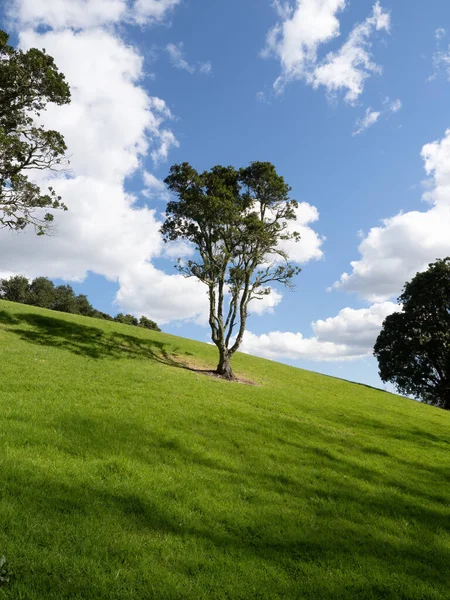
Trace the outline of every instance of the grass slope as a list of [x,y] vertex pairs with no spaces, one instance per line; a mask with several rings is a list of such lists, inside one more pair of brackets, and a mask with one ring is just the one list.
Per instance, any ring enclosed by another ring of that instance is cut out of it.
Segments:
[[[9,600],[246,599],[371,599],[436,600],[449,598],[450,533],[449,436],[450,414],[373,389],[244,355],[235,356],[237,372],[259,383],[258,387],[229,383],[180,368],[180,362],[188,360],[206,368],[215,365],[215,349],[205,344],[139,329],[0,301],[0,555],[8,562],[0,569],[0,598]],[[8,567],[11,581],[1,583]]]

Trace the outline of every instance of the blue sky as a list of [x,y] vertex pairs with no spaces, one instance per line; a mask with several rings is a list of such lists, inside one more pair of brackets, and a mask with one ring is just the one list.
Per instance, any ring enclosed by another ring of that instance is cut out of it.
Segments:
[[23,47],[46,47],[66,74],[74,94],[71,107],[50,108],[43,122],[64,132],[71,156],[71,173],[53,182],[71,208],[66,215],[57,215],[58,227],[51,239],[0,232],[0,274],[44,275],[72,284],[77,291],[87,294],[96,308],[113,313],[124,311],[145,314],[163,324],[164,331],[205,341],[210,337],[204,322],[204,300],[199,287],[173,273],[177,248],[163,248],[158,231],[166,198],[161,182],[173,162],[188,161],[200,171],[216,164],[246,165],[253,160],[270,160],[292,187],[292,196],[302,203],[304,255],[295,293],[278,289],[277,304],[250,318],[243,350],[299,366],[374,385],[381,385],[370,351],[384,317],[395,309],[395,301],[405,281],[436,258],[450,254],[450,143],[449,139],[450,5],[443,0],[425,3],[363,0],[300,0],[283,3],[262,0],[201,2],[192,0],[14,0],[2,26],[13,33],[13,41]]

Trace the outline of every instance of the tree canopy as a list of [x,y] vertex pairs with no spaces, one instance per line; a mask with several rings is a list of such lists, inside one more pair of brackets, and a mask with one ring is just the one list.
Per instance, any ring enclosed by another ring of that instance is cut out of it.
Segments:
[[77,295],[71,285],[63,285],[55,286],[53,282],[45,277],[38,277],[31,281],[20,275],[0,280],[0,299],[31,305],[52,310],[123,323],[156,331],[161,331],[156,322],[143,315],[138,320],[134,315],[120,313],[115,317],[93,308],[86,295],[82,294]]
[[374,347],[374,355],[378,360],[380,377],[384,382],[391,381],[401,393],[413,396],[429,404],[450,410],[450,257],[431,263],[427,271],[419,273],[409,282],[405,284],[403,292],[398,300],[403,309],[387,317]]
[[289,198],[290,188],[270,162],[253,162],[246,168],[238,169],[218,165],[202,173],[197,172],[188,162],[174,165],[165,181],[169,189],[178,199],[168,202],[166,212],[167,218],[161,230],[166,241],[182,239],[192,243],[196,249],[196,259],[178,262],[178,270],[187,277],[195,277],[206,285],[209,302],[209,322],[213,341],[218,348],[220,356],[217,372],[227,378],[232,378],[231,359],[242,343],[250,302],[262,298],[271,292],[270,284],[276,283],[292,287],[292,278],[301,270],[289,263],[289,257],[279,244],[284,240],[299,240],[299,234],[288,229],[289,223],[295,221],[297,202]]
[[47,233],[54,216],[48,209],[67,209],[53,188],[49,187],[47,193],[42,193],[39,186],[30,181],[28,175],[31,170],[55,170],[62,164],[67,149],[63,136],[58,131],[45,129],[42,125],[36,124],[41,112],[45,110],[48,103],[62,105],[70,102],[70,90],[64,76],[55,65],[54,59],[43,50],[33,48],[27,51],[17,50],[8,44],[9,35],[0,29],[0,226],[7,227],[13,230],[22,230],[31,223],[38,235]]

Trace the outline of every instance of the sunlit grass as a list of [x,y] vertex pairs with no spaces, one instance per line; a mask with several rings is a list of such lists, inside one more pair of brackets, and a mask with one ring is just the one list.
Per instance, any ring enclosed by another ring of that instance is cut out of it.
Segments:
[[243,355],[236,355],[235,366],[238,374],[259,384],[255,386],[224,382],[184,368],[187,362],[209,369],[217,363],[214,349],[208,345],[127,326],[0,302],[0,557],[5,556],[10,574],[9,582],[0,583],[0,598],[15,600],[114,599],[341,599],[444,600],[449,597],[450,519],[449,413],[379,391]]

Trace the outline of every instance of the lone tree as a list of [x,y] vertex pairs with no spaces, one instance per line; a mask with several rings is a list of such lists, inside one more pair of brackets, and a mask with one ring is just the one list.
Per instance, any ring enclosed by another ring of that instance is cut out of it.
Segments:
[[70,102],[70,90],[63,74],[59,72],[52,57],[46,54],[45,50],[31,49],[26,52],[15,49],[8,44],[9,35],[0,29],[0,226],[7,227],[13,230],[22,230],[31,223],[38,235],[46,234],[53,219],[53,214],[44,209],[66,209],[60,198],[50,186],[47,193],[42,193],[38,186],[29,181],[27,171],[34,170],[54,170],[62,163],[66,150],[66,146],[63,136],[57,131],[47,130],[41,125],[36,125],[36,120],[45,109],[48,103],[62,105]]
[[249,167],[237,170],[232,167],[215,166],[209,171],[199,173],[188,163],[173,165],[165,182],[169,189],[178,199],[168,203],[166,212],[167,218],[161,229],[165,241],[186,240],[194,245],[197,252],[195,260],[178,261],[178,270],[187,277],[196,277],[207,286],[209,302],[209,324],[211,328],[212,340],[219,350],[220,357],[216,372],[225,378],[232,379],[231,359],[242,343],[250,301],[260,299],[271,292],[269,284],[276,282],[292,288],[292,279],[301,270],[289,263],[287,254],[279,245],[284,240],[300,240],[299,234],[288,230],[289,223],[296,220],[297,201],[289,199],[290,188],[269,162],[252,162]]
[[411,395],[429,404],[450,410],[450,258],[447,257],[429,265],[428,270],[417,274],[411,281],[405,284],[403,294],[398,298],[403,310],[387,317],[374,347],[374,354],[378,360],[380,377],[384,382],[391,381],[401,393]]

